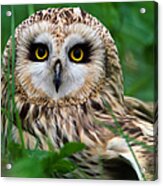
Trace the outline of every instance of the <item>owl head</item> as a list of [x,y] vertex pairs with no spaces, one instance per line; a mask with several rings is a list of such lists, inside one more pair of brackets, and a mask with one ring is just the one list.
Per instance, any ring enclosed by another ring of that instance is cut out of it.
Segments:
[[[55,101],[74,98],[77,100],[83,100],[97,92],[100,89],[107,85],[112,94],[122,94],[122,82],[121,69],[118,61],[117,50],[110,34],[106,28],[94,17],[78,8],[52,8],[54,9],[49,8],[49,9],[36,12],[17,27],[15,33],[16,52],[15,59],[16,57],[15,66],[15,81],[23,90],[29,98],[39,98],[43,97]],[[8,45],[12,44],[10,39]]]

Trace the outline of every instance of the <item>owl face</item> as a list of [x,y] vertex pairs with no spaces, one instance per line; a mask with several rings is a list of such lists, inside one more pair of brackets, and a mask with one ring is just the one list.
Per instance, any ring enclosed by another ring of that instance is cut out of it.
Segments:
[[[96,86],[101,77],[105,75],[105,52],[104,45],[98,31],[83,23],[76,23],[65,24],[61,18],[56,24],[48,20],[42,20],[35,22],[21,30],[17,37],[16,50],[17,51],[16,56],[17,60],[16,67],[16,72],[18,80],[29,97],[37,97],[44,96],[52,98],[54,101],[64,97],[72,97],[79,94],[82,91],[89,91],[89,89]],[[79,16],[79,12],[73,16]]]

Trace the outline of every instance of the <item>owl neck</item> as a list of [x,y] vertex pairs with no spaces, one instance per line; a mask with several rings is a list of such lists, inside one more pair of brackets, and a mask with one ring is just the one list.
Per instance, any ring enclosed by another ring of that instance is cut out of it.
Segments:
[[114,128],[115,128],[114,120],[112,114],[109,109],[113,110],[116,117],[121,119],[124,114],[123,107],[113,96],[109,94],[107,89],[102,89],[96,96],[92,96],[83,103],[68,105],[70,106],[52,105],[43,105],[29,102],[29,100],[24,100],[18,96],[15,98],[22,124],[23,129],[31,134],[38,139],[39,139],[40,147],[44,149],[45,146],[47,146],[45,138],[50,138],[51,142],[55,148],[60,148],[64,144],[68,142],[74,141],[78,141],[84,143],[90,147],[99,145],[106,146],[107,140],[115,135],[103,125],[106,124]]

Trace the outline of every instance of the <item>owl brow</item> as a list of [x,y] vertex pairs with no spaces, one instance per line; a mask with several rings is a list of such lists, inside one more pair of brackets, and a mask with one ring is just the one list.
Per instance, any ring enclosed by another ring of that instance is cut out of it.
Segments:
[[70,50],[74,48],[79,47],[85,50],[86,50],[90,51],[92,47],[92,46],[90,42],[87,42],[83,43],[78,43],[73,46],[73,48],[72,46]]

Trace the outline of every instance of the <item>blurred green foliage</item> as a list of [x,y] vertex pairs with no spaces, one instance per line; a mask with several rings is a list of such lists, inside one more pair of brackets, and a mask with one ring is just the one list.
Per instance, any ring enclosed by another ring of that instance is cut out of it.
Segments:
[[[15,27],[19,24],[32,13],[38,10],[45,9],[51,7],[80,7],[99,19],[110,31],[115,41],[118,48],[120,60],[122,66],[124,78],[124,90],[126,95],[134,96],[141,99],[145,101],[154,101],[155,97],[155,81],[157,74],[155,74],[156,62],[156,48],[157,40],[156,36],[157,30],[156,21],[154,15],[156,14],[155,9],[155,3],[151,1],[152,2],[135,2],[101,3],[80,3],[76,4],[72,3],[68,4],[58,4],[28,5],[30,6],[22,5],[14,5],[15,15]],[[9,36],[11,35],[10,31],[11,23],[10,25],[11,18],[6,16],[6,11],[11,10],[11,6],[4,5],[1,12],[2,16],[2,53]],[[140,11],[142,7],[146,8],[146,13],[141,15]]]
[[[76,170],[76,172],[74,171],[78,168],[77,166],[74,162],[69,159],[71,155],[76,153],[79,152],[85,148],[85,144],[73,142],[65,144],[63,148],[60,149],[60,151],[55,151],[51,149],[48,150],[50,151],[44,151],[36,149],[32,150],[25,149],[20,145],[11,142],[8,147],[8,152],[12,153],[12,158],[9,159],[8,157],[4,156],[2,160],[2,176],[16,177],[37,178],[47,178],[52,177],[59,178],[63,177],[72,178],[80,178]],[[9,161],[12,165],[14,165],[12,169],[6,169],[6,165],[8,164]],[[81,170],[80,173],[80,177],[82,173],[82,171]]]

